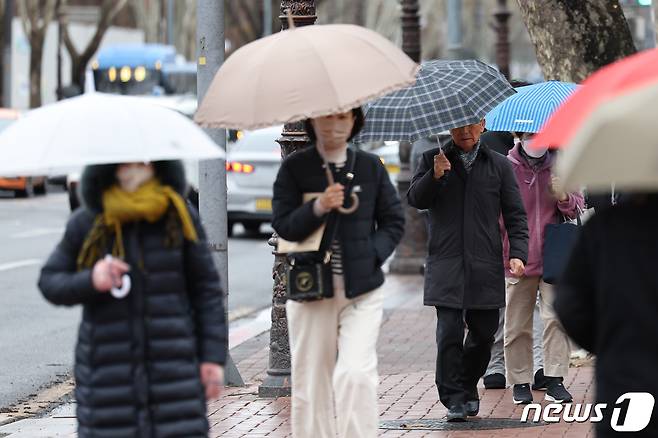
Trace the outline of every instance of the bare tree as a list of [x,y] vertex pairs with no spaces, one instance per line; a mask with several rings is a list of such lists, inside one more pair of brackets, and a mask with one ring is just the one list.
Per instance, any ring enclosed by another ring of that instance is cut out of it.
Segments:
[[175,43],[178,53],[182,54],[187,60],[191,60],[195,58],[196,50],[196,0],[178,0],[175,4],[175,21],[174,25]]
[[[231,42],[234,49],[238,48],[261,37],[263,32],[262,19],[263,10],[262,5],[262,1],[258,0],[247,1],[241,0],[225,0],[226,26],[226,33],[227,37]],[[274,12],[279,9],[279,5],[276,0],[272,0],[273,8]],[[272,29],[276,29],[275,25]]]
[[[225,0],[226,27],[225,30],[227,39],[232,43],[232,51],[263,36],[263,4],[262,0]],[[276,33],[280,28],[280,24],[279,17],[274,14],[273,19],[272,28]],[[315,0],[315,5],[318,10],[325,4],[329,4],[337,0]],[[277,12],[280,8],[281,0],[270,0],[273,6],[272,10]],[[318,18],[322,14],[318,11]],[[368,0],[359,0],[358,3]]]
[[162,8],[162,4],[160,0],[130,0],[130,5],[133,10],[137,26],[144,31],[145,42],[150,43],[155,43],[160,41],[161,32]]
[[43,51],[46,32],[55,15],[56,4],[56,0],[34,0],[26,1],[17,1],[19,12],[24,30],[30,45],[30,64],[29,68],[30,88],[30,107],[35,108],[41,106],[41,84]]
[[[126,4],[128,0],[103,0],[100,7],[99,18],[94,35],[83,50],[79,52],[72,40],[69,31],[67,20],[62,20],[61,27],[62,36],[64,43],[71,58],[71,73],[72,83],[78,88],[80,92],[84,92],[87,65],[96,53],[105,34],[111,25],[113,20]],[[64,8],[69,0],[62,0],[62,5]]]
[[580,82],[598,68],[629,55],[636,51],[628,25],[618,0],[592,0],[584,1],[562,0],[518,0],[524,19],[536,52],[538,61],[547,80],[553,79],[567,81]]

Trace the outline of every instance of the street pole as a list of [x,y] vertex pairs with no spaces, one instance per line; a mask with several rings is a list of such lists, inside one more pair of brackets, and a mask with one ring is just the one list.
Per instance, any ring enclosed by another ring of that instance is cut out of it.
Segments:
[[[275,260],[273,270],[274,283],[271,319],[269,364],[266,377],[259,388],[259,396],[269,398],[285,397],[291,395],[290,374],[290,352],[286,311],[285,256],[276,252],[276,246],[278,237],[276,234],[270,239],[269,244],[274,247]],[[292,16],[295,27],[313,25],[317,19],[315,0],[281,0],[279,20],[280,19],[283,29],[288,29],[288,11]],[[309,139],[305,131],[303,121],[284,125],[282,136],[277,142],[281,145],[282,159],[309,144]]]
[[[58,26],[57,53],[57,72],[56,79],[57,83],[56,92],[57,100],[62,100],[63,96],[62,89],[62,55],[61,53],[63,40],[62,31],[62,9],[61,0],[57,0],[56,7],[56,15]],[[81,94],[83,91],[81,89]]]
[[263,36],[267,36],[272,34],[272,19],[273,15],[272,0],[263,0]]
[[175,45],[174,38],[174,17],[175,13],[174,4],[174,0],[167,0],[167,24],[166,28],[167,32],[167,45]]
[[1,105],[6,108],[11,108],[12,104],[12,26],[14,14],[14,0],[5,0],[3,23],[3,52],[2,65],[3,73],[2,96],[3,100]]
[[[226,171],[224,159],[200,161],[199,166],[199,199],[201,219],[207,234],[208,243],[220,275],[222,289],[225,293],[225,321],[228,326],[228,243]],[[224,18],[224,2],[213,0],[199,0],[197,14],[197,39],[198,43],[197,74],[198,101],[200,105],[215,75],[224,61],[225,51]],[[229,353],[225,368],[226,384],[233,386],[244,386],[243,381]],[[226,131],[222,129],[209,129],[204,130],[221,148],[226,149]]]
[[448,8],[447,12],[448,22],[447,21],[448,39],[447,45],[448,57],[451,59],[462,59],[464,56],[463,40],[462,0],[448,0],[447,7]]
[[498,7],[495,13],[493,14],[496,20],[496,25],[493,27],[497,34],[496,49],[496,63],[500,72],[507,78],[510,79],[510,53],[509,30],[508,21],[512,14],[507,7],[507,0],[497,0],[498,4]]
[[[418,210],[408,205],[406,196],[414,170],[410,162],[412,143],[403,140],[399,146],[400,170],[397,179],[398,190],[405,213],[406,225],[404,235],[396,251],[390,266],[390,272],[397,274],[420,274],[425,259],[427,240],[427,234],[425,222]],[[402,0],[402,48],[405,53],[416,62],[420,62],[421,54],[419,7],[418,0]]]

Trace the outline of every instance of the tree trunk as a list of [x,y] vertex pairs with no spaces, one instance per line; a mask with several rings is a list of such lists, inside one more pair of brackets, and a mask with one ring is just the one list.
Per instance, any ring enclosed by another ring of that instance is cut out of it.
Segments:
[[636,51],[628,25],[618,0],[517,0],[521,9],[525,23],[536,51],[538,61],[543,71],[546,80],[556,80],[580,82],[600,67],[632,54]]
[[130,4],[133,10],[138,27],[144,31],[145,43],[158,43],[159,24],[161,15],[159,0],[131,0]]
[[86,70],[89,59],[83,59],[80,56],[72,65],[72,83],[76,85],[80,93],[84,93],[85,88],[86,76]]
[[105,34],[110,27],[115,17],[123,8],[128,0],[122,0],[118,1],[112,0],[105,0],[102,4],[100,14],[95,33],[82,52],[78,52],[70,36],[67,22],[60,23],[63,40],[71,59],[71,82],[78,87],[80,93],[84,92],[86,77],[86,69],[88,64],[98,50]]
[[36,108],[41,106],[41,78],[42,66],[43,44],[44,43],[43,39],[34,38],[31,42],[30,59],[29,71],[30,79],[30,108]]

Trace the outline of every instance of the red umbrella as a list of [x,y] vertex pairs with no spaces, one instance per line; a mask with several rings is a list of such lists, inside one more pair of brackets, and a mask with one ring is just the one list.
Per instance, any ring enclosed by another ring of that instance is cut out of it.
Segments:
[[622,60],[609,65],[597,71],[584,81],[579,89],[556,111],[532,142],[537,145],[546,145],[556,148],[564,147],[572,140],[594,111],[603,104],[609,103],[630,93],[652,85],[658,85],[658,48],[630,56]]

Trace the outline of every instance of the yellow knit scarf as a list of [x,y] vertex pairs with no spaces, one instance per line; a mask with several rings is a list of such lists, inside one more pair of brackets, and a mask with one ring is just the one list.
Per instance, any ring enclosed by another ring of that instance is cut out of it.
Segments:
[[184,200],[171,186],[162,185],[157,179],[153,179],[144,184],[136,191],[132,193],[127,192],[115,185],[105,191],[102,198],[103,212],[97,216],[93,226],[85,240],[77,260],[78,269],[90,268],[102,257],[111,234],[115,236],[112,255],[125,260],[125,251],[122,233],[122,225],[144,220],[153,224],[162,218],[172,204],[181,220],[183,235],[187,240],[196,242],[198,238],[195,227]]

